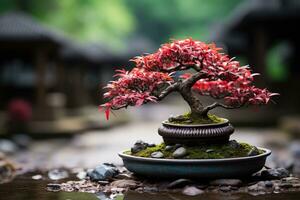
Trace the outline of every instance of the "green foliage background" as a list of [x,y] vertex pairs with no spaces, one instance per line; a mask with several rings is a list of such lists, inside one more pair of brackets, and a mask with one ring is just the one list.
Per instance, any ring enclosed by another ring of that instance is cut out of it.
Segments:
[[140,36],[145,37],[153,41],[157,45],[171,38],[175,38],[192,37],[203,40],[207,40],[212,30],[211,25],[225,20],[239,2],[239,0],[140,0],[46,0],[0,0],[0,13],[12,10],[21,10],[31,14],[47,25],[54,27],[64,32],[72,37],[82,41],[100,41],[108,43],[113,46],[121,45],[128,37]]

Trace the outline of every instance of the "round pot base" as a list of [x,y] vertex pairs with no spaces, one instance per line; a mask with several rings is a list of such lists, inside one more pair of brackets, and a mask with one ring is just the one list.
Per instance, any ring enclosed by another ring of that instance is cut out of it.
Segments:
[[211,124],[200,124],[196,125],[184,124],[174,124],[167,121],[163,121],[161,126],[158,130],[159,135],[163,137],[164,142],[168,145],[177,144],[183,144],[192,146],[195,145],[199,145],[205,143],[225,143],[229,141],[230,135],[234,132],[234,128],[227,119],[223,119],[224,121],[219,123]]
[[266,159],[271,153],[270,149],[258,148],[264,151],[264,153],[255,156],[234,158],[220,159],[163,159],[149,158],[139,157],[125,154],[122,152],[118,154],[122,159],[125,167],[130,171],[138,175],[149,177],[166,178],[170,179],[179,178],[188,178],[192,179],[205,178],[209,179],[214,178],[234,178],[250,176],[254,173],[259,171],[264,167]]

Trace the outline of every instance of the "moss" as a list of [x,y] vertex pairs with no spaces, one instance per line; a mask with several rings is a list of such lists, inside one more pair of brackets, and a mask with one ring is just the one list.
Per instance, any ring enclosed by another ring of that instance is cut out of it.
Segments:
[[[217,159],[228,158],[243,157],[247,157],[249,152],[254,146],[250,145],[246,143],[240,143],[239,147],[235,148],[231,146],[230,146],[228,142],[227,144],[204,144],[201,146],[184,146],[187,150],[187,154],[186,159]],[[172,158],[173,149],[169,150],[165,150],[165,145],[166,144],[162,143],[153,147],[148,147],[148,148],[137,153],[133,154],[129,151],[123,153],[125,153],[131,155],[142,157],[151,157],[151,153],[158,151],[160,151],[164,154],[164,158]],[[261,154],[265,151],[259,150],[259,154]]]
[[219,123],[224,121],[224,119],[212,114],[208,114],[207,118],[199,117],[194,117],[190,112],[185,114],[184,114],[174,118],[170,118],[168,122],[170,123],[177,124],[189,124],[193,125],[202,124],[208,124]]

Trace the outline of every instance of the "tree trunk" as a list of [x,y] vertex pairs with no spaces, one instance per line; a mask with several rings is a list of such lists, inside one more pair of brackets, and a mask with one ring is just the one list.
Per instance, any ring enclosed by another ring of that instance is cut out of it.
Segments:
[[191,118],[199,118],[208,119],[207,112],[205,112],[204,107],[197,95],[191,91],[191,89],[187,90],[181,90],[180,93],[185,101],[187,102],[190,107],[191,111]]

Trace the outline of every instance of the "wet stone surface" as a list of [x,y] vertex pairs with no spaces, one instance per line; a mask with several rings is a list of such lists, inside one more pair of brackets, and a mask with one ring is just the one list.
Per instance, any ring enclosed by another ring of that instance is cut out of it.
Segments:
[[112,165],[108,165],[112,168],[116,168],[118,170],[114,170],[114,174],[110,174],[105,180],[92,180],[90,176],[88,176],[84,179],[77,181],[69,181],[62,183],[49,183],[46,190],[51,191],[82,192],[97,193],[102,192],[108,195],[117,194],[122,194],[128,191],[152,193],[164,192],[179,193],[190,196],[196,196],[205,193],[245,193],[255,195],[300,191],[300,180],[297,178],[289,175],[284,177],[279,178],[278,176],[275,178],[267,179],[264,174],[271,171],[276,171],[283,172],[281,168],[272,170],[268,169],[264,170],[252,177],[243,180],[237,179],[231,179],[201,180],[178,179],[176,180],[151,180],[135,176],[123,167],[117,167]]

